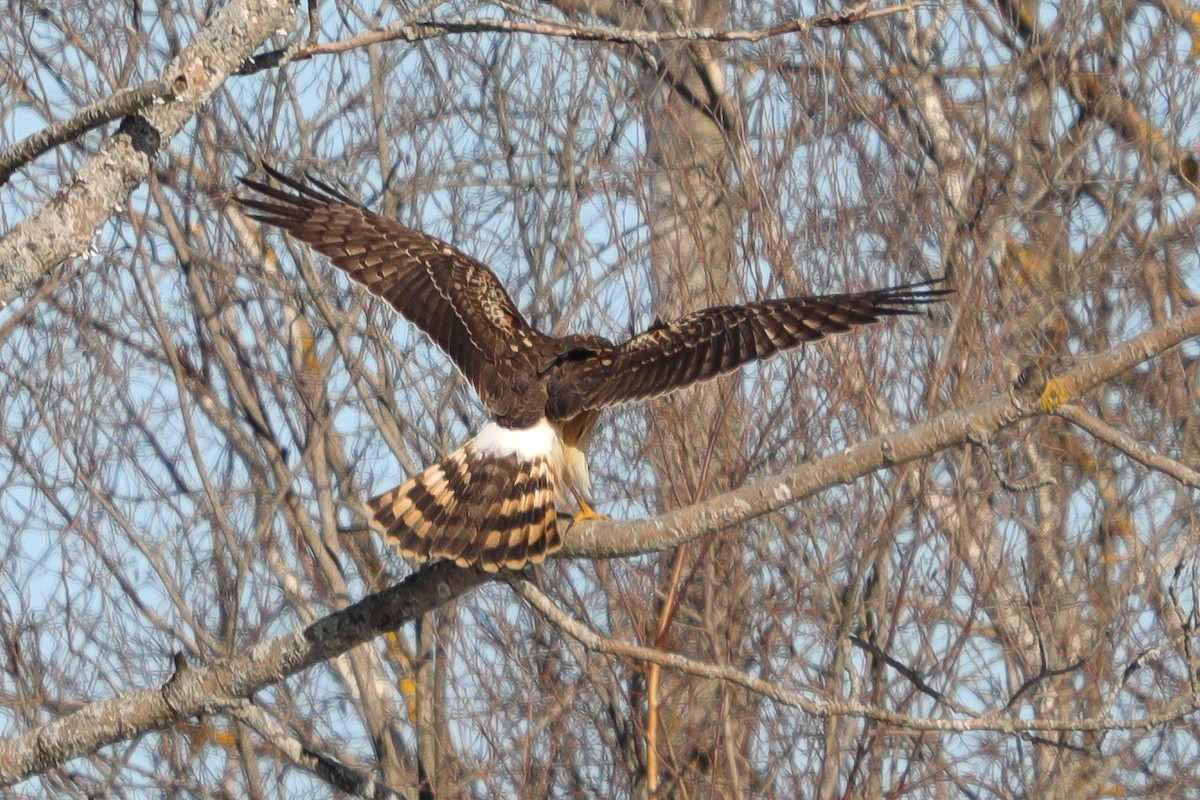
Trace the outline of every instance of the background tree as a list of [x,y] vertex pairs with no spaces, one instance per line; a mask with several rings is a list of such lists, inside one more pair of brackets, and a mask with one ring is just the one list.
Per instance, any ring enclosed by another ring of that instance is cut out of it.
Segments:
[[[742,3],[310,4],[233,1],[223,8],[110,4],[92,12],[26,2],[0,21],[0,62],[11,103],[0,104],[0,143],[45,130],[60,146],[0,152],[0,399],[0,731],[0,780],[26,795],[238,795],[778,797],[1180,795],[1197,787],[1195,658],[1198,437],[1196,194],[1195,18],[1180,4],[966,4],[878,10],[836,19]],[[235,181],[260,159],[336,181],[373,208],[453,242],[493,266],[535,324],[556,334],[593,329],[616,337],[696,307],[768,296],[866,288],[952,272],[958,294],[946,309],[767,363],[682,396],[609,413],[591,450],[597,498],[615,520],[570,532],[568,552],[622,559],[562,558],[504,586],[455,570],[424,569],[387,594],[351,606],[410,572],[365,529],[364,499],[460,444],[481,421],[481,409],[440,352],[306,249],[250,223],[230,201]]]

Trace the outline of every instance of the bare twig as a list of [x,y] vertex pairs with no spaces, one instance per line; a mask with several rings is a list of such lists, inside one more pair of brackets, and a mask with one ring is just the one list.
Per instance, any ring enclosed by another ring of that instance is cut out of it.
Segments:
[[1200,703],[1193,699],[1138,719],[1117,719],[1104,715],[1083,719],[1020,719],[1008,717],[997,711],[971,717],[944,719],[921,717],[894,712],[852,701],[814,699],[799,692],[785,689],[731,667],[697,661],[660,650],[633,645],[598,634],[560,609],[542,592],[521,576],[510,575],[507,579],[514,590],[556,626],[588,648],[626,658],[656,664],[702,677],[730,682],[814,716],[823,718],[845,716],[865,718],[911,730],[939,732],[993,731],[1015,734],[1032,732],[1135,730],[1144,730],[1181,717],[1200,709]]
[[335,54],[390,41],[414,42],[447,36],[487,33],[511,33],[645,47],[670,42],[687,41],[736,42],[755,43],[770,38],[791,34],[807,35],[815,29],[846,26],[868,19],[910,11],[918,5],[912,1],[875,9],[860,6],[842,13],[821,15],[808,19],[795,19],[760,30],[723,31],[710,27],[685,27],[662,31],[626,28],[614,26],[569,24],[544,21],[530,22],[488,18],[477,18],[454,21],[430,21],[412,24],[403,23],[343,40],[323,43],[308,42],[291,48],[277,50],[255,56],[240,70],[241,74],[250,74],[288,62],[301,61],[321,55]]
[[354,796],[373,799],[404,800],[405,795],[379,783],[371,777],[316,751],[291,734],[276,720],[248,700],[231,707],[229,714],[253,729],[268,742],[287,756],[291,762],[310,772],[341,792]]
[[1055,413],[1090,434],[1098,440],[1117,449],[1134,460],[1149,468],[1163,473],[1192,488],[1200,488],[1200,472],[1174,459],[1165,456],[1138,442],[1128,435],[1076,405],[1065,404],[1055,409]]
[[852,644],[880,659],[911,683],[922,693],[960,713],[966,713],[962,707],[928,684],[921,675],[919,671],[909,666],[885,651],[876,644],[851,633],[849,639]]

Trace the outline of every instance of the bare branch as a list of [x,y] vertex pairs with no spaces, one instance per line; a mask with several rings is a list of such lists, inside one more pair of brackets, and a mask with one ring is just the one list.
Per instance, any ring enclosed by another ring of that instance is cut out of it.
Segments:
[[176,90],[174,83],[162,79],[131,89],[124,90],[94,103],[80,110],[67,119],[53,124],[0,152],[0,186],[7,182],[12,173],[48,150],[72,140],[87,131],[123,116],[137,112],[155,101],[168,101],[174,99]]
[[55,767],[70,758],[191,717],[229,711],[258,690],[326,660],[405,623],[494,578],[480,571],[460,569],[443,563],[419,571],[398,584],[305,627],[254,646],[245,653],[204,666],[178,671],[162,686],[90,704],[80,710],[0,744],[0,786],[8,786],[31,775]]
[[1131,458],[1147,467],[1161,472],[1192,488],[1200,488],[1200,473],[1177,460],[1167,457],[1136,441],[1131,437],[1078,406],[1070,404],[1065,404],[1055,409],[1054,413],[1086,431],[1099,440],[1119,450]]
[[214,15],[208,25],[197,33],[196,39],[173,60],[155,85],[170,85],[174,98],[161,104],[144,107],[144,114],[127,118],[119,129],[50,202],[44,204],[0,239],[0,307],[6,306],[43,274],[69,256],[87,251],[93,234],[147,175],[163,141],[168,140],[204,105],[212,94],[268,37],[294,23],[294,6],[285,0],[235,0]]
[[1200,699],[1193,699],[1139,719],[1115,719],[1107,715],[1084,719],[1022,719],[1003,716],[1003,709],[965,718],[945,719],[921,717],[899,713],[850,701],[818,700],[752,676],[728,666],[700,662],[660,650],[634,645],[597,634],[561,610],[534,585],[522,577],[510,575],[507,579],[510,586],[556,626],[588,648],[622,657],[655,664],[703,677],[730,682],[819,718],[847,716],[868,719],[915,731],[944,732],[993,731],[1015,734],[1032,732],[1144,730],[1200,710]]
[[255,730],[268,742],[286,755],[290,761],[311,772],[341,792],[354,796],[376,800],[404,800],[404,795],[394,789],[381,785],[371,777],[316,751],[292,735],[278,722],[250,701],[246,700],[231,707],[228,713]]
[[1200,309],[1192,309],[1124,344],[1088,358],[1062,376],[1050,380],[1041,396],[1035,387],[942,415],[905,431],[874,437],[835,455],[802,465],[792,473],[771,477],[649,520],[623,523],[586,522],[564,539],[564,555],[597,558],[618,557],[663,550],[791,505],[830,486],[847,483],[877,469],[907,463],[953,446],[987,439],[1013,422],[1052,411],[1069,398],[1080,396],[1134,366],[1200,334]]
[[414,42],[447,36],[487,33],[510,33],[642,47],[665,43],[687,41],[736,42],[753,43],[790,34],[808,35],[815,29],[847,26],[868,19],[911,11],[919,4],[913,1],[875,9],[860,6],[839,14],[826,14],[807,19],[796,19],[760,30],[721,31],[711,27],[684,27],[662,31],[602,25],[587,25],[546,22],[525,22],[488,18],[465,19],[457,21],[430,21],[412,24],[403,23],[340,41],[322,43],[310,42],[283,50],[255,55],[240,72],[250,74],[289,62],[302,61],[318,56],[344,52],[390,41]]

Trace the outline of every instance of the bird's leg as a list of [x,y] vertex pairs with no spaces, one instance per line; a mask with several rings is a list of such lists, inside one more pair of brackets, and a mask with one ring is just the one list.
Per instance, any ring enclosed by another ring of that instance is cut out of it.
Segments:
[[574,523],[585,521],[601,521],[608,520],[609,516],[596,512],[586,501],[580,500],[580,505],[581,509],[580,513],[576,514],[573,519]]
[[580,508],[580,512],[573,517],[573,524],[585,521],[603,521],[608,519],[607,515],[600,514],[594,510],[573,485],[568,485]]

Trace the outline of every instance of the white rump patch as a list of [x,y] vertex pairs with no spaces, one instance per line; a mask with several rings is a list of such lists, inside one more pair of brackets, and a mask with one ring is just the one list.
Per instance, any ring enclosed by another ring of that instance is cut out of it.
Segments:
[[515,456],[523,461],[530,462],[541,458],[552,457],[561,446],[555,431],[547,419],[543,418],[535,425],[529,428],[521,429],[506,428],[494,422],[485,425],[473,441],[476,451],[482,455],[497,457]]

